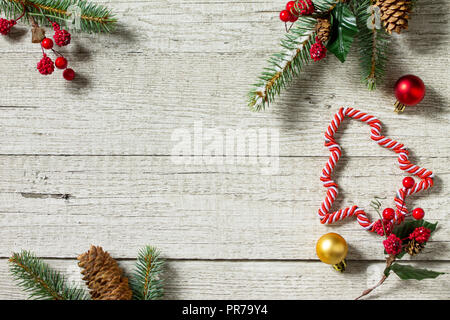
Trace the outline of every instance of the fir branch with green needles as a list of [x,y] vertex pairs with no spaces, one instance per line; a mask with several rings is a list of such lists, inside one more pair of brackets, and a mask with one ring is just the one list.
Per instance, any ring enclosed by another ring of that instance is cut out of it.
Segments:
[[84,291],[76,287],[72,287],[66,284],[65,277],[58,272],[52,269],[39,258],[27,251],[22,251],[19,253],[14,253],[9,260],[10,270],[14,278],[25,291],[29,293],[30,298],[40,300],[85,300],[86,298]]
[[249,94],[249,100],[248,104],[252,111],[260,111],[273,101],[276,95],[280,94],[281,90],[286,88],[290,84],[294,77],[298,75],[305,65],[311,61],[309,54],[309,49],[314,41],[315,33],[316,19],[309,17],[300,17],[294,26],[281,42],[281,46],[285,49],[281,52],[273,55],[268,62],[270,66],[266,68],[259,78],[260,81],[255,84],[253,89]]
[[80,11],[80,22],[79,26],[81,31],[89,33],[98,32],[112,32],[117,21],[114,17],[113,13],[105,6],[93,3],[86,0],[0,0],[0,13],[4,13],[7,17],[12,19],[23,12],[24,5],[25,7],[25,17],[29,21],[34,21],[42,25],[50,25],[49,19],[62,25],[67,25],[67,21],[71,21],[73,13],[70,8],[78,8]]
[[[357,38],[358,48],[360,56],[360,62],[362,70],[362,80],[367,86],[369,90],[373,90],[380,81],[384,74],[387,60],[387,54],[388,48],[391,38],[380,25],[377,25],[375,13],[375,9],[372,5],[372,0],[355,0],[354,3],[355,14],[359,31]],[[367,22],[371,20],[371,24]]]
[[164,296],[163,285],[163,281],[161,278],[164,262],[160,257],[160,252],[155,248],[147,245],[145,248],[141,249],[138,255],[134,272],[130,280],[130,286],[133,292],[133,300],[155,300],[160,299]]
[[316,17],[322,17],[328,15],[335,7],[340,0],[314,0],[315,13],[314,16],[300,16],[293,26],[281,41],[282,51],[273,55],[268,61],[269,66],[264,69],[253,89],[249,92],[248,103],[251,110],[258,111],[265,109],[268,104],[272,103],[277,95],[290,84],[295,77],[299,75],[302,70],[311,60],[309,51],[315,40],[317,22]]

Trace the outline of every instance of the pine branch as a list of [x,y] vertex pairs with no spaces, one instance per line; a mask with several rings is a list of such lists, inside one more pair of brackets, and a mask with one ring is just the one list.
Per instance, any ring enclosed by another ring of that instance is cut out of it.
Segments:
[[291,83],[294,77],[298,76],[305,65],[311,61],[309,50],[313,42],[314,44],[316,20],[310,17],[300,17],[292,29],[285,36],[281,43],[283,51],[272,56],[268,62],[270,66],[266,68],[259,78],[259,82],[254,85],[254,89],[250,91],[248,105],[254,111],[259,111],[265,109],[266,105],[273,102],[276,96]]
[[130,281],[130,286],[133,292],[133,300],[157,300],[162,298],[164,294],[163,287],[163,280],[160,278],[163,270],[164,262],[160,257],[160,253],[155,247],[147,246],[140,250],[133,275]]
[[48,265],[28,251],[23,251],[20,253],[14,253],[12,257],[9,259],[10,267],[10,271],[21,287],[30,294],[30,297],[38,300],[85,300],[86,298],[83,290],[73,287],[68,286],[63,275],[56,271],[51,269]]
[[[375,13],[374,9],[369,9],[372,4],[372,0],[363,0],[359,1],[354,1],[354,6],[359,32],[357,38],[357,42],[359,47],[360,63],[362,70],[362,80],[367,86],[369,90],[373,90],[383,77],[386,65],[388,46],[391,39],[389,35],[384,30],[384,28],[377,29]],[[369,19],[372,23],[367,23]]]
[[12,19],[18,16],[23,10],[23,4],[26,8],[25,20],[29,20],[30,15],[40,24],[50,26],[49,19],[62,25],[68,26],[76,17],[71,17],[74,15],[70,8],[79,8],[81,16],[79,17],[80,21],[79,27],[81,31],[90,33],[95,32],[112,32],[117,21],[109,9],[101,5],[95,4],[86,0],[0,0],[0,12],[3,12],[8,18]]

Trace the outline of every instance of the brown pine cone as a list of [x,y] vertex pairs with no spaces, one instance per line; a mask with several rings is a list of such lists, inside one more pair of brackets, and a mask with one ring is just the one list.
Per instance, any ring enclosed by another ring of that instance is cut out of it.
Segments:
[[409,14],[411,10],[411,2],[408,0],[376,0],[375,5],[379,7],[381,12],[381,17],[380,17],[387,32],[390,34],[394,31],[400,33],[404,29],[408,29],[408,24]]
[[422,243],[423,244],[416,242],[413,238],[408,244],[406,248],[406,250],[409,254],[413,256],[421,252],[421,250],[426,246]]
[[83,269],[81,273],[84,277],[83,278],[90,290],[90,293],[93,300],[131,300],[132,296],[132,292],[128,284],[128,279],[122,275],[122,270],[111,256],[100,247],[91,246],[90,250],[87,252],[82,254],[77,258],[79,261],[78,265]]
[[329,20],[327,19],[318,18],[317,21],[316,27],[315,28],[317,35],[318,39],[323,43],[329,40],[331,31],[331,24]]

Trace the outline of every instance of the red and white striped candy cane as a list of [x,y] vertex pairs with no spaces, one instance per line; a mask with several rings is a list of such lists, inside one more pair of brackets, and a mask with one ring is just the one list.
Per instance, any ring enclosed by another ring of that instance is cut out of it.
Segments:
[[320,179],[327,190],[326,196],[318,212],[322,224],[329,224],[352,216],[356,216],[358,223],[365,229],[373,232],[375,222],[371,222],[364,210],[356,205],[349,207],[330,213],[329,211],[338,194],[338,185],[331,179],[331,175],[342,154],[341,148],[334,138],[335,134],[345,117],[356,119],[369,124],[371,128],[371,139],[375,141],[380,145],[393,151],[398,154],[398,162],[401,169],[420,178],[420,182],[413,184],[415,185],[407,190],[404,186],[398,190],[395,198],[396,212],[392,222],[399,225],[406,217],[410,215],[405,205],[406,197],[429,188],[433,186],[433,173],[426,169],[413,164],[408,159],[409,152],[404,145],[380,134],[381,128],[381,122],[373,116],[349,107],[340,108],[335,115],[325,134],[325,145],[331,153],[331,155],[323,170]]

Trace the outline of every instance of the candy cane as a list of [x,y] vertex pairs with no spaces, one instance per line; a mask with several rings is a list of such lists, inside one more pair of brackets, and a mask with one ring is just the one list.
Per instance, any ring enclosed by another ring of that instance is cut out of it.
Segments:
[[371,222],[364,210],[356,205],[335,211],[331,213],[329,212],[338,194],[338,185],[331,179],[331,175],[342,154],[341,146],[335,141],[334,136],[344,118],[347,117],[359,120],[370,125],[371,129],[371,139],[375,141],[380,145],[397,153],[399,166],[403,170],[420,178],[420,182],[414,184],[414,186],[408,189],[403,187],[398,190],[394,199],[396,207],[395,216],[391,222],[399,225],[406,217],[411,215],[406,208],[405,202],[407,197],[414,194],[427,189],[433,186],[433,173],[426,169],[413,164],[408,159],[409,153],[405,146],[398,142],[380,134],[381,128],[381,122],[373,116],[349,107],[340,108],[334,116],[325,134],[325,145],[331,153],[331,155],[322,171],[320,179],[327,190],[326,196],[318,212],[319,217],[322,224],[330,224],[348,217],[355,216],[359,224],[365,229],[373,232],[374,228],[375,222]]

